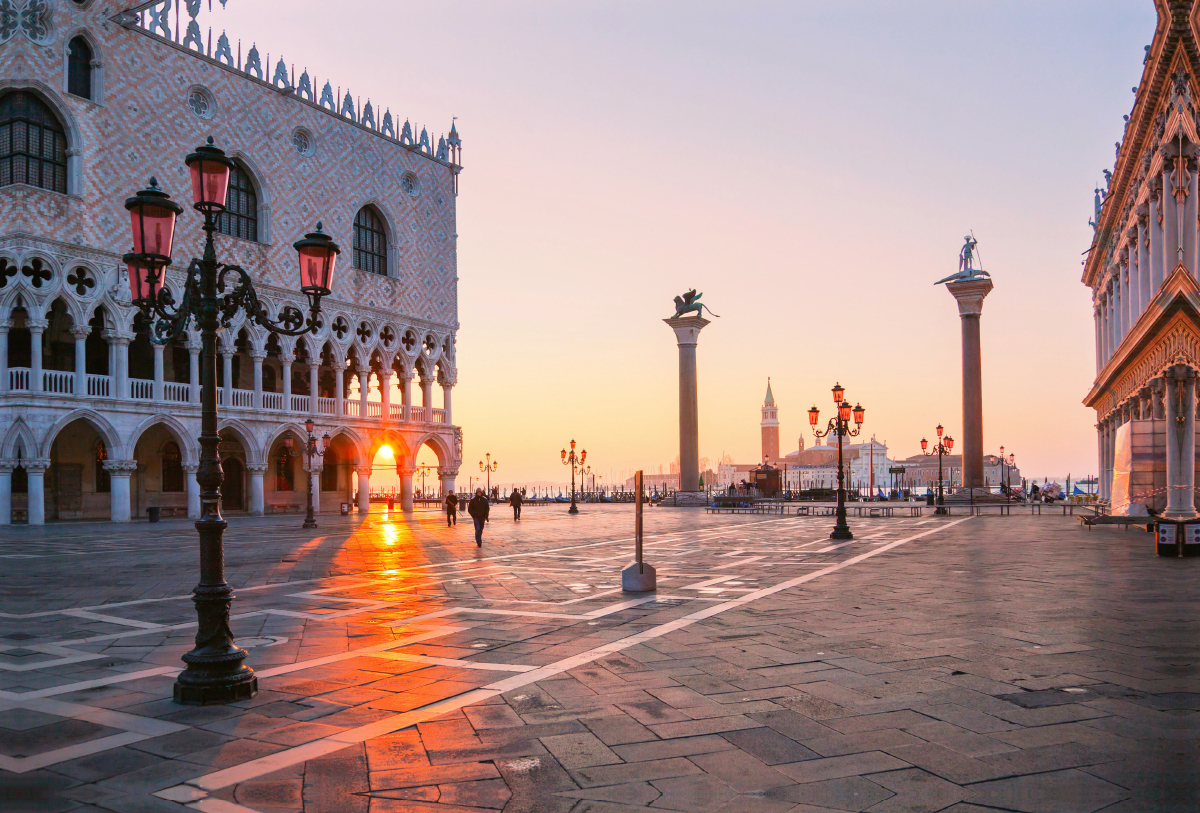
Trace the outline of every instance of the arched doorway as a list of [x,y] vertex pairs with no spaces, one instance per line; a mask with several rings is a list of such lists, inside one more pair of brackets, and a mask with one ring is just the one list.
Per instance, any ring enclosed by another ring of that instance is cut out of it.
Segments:
[[294,430],[288,429],[275,438],[267,452],[267,467],[264,480],[265,513],[284,513],[304,510],[307,503],[307,484],[305,478],[309,475],[304,467],[306,443]]
[[184,443],[171,428],[162,423],[156,423],[145,430],[137,440],[134,449],[134,457],[139,465],[131,483],[131,515],[135,517],[146,516],[148,507],[158,507],[163,516],[187,516],[187,481],[189,476],[183,467],[183,457]]
[[104,464],[113,457],[114,452],[99,431],[86,418],[79,418],[64,426],[53,439],[50,456],[51,464],[46,474],[45,489],[45,517],[54,520],[87,520],[108,519],[112,518],[111,476]]
[[223,477],[221,489],[221,512],[243,512],[247,510],[247,471],[246,467],[247,455],[245,447],[235,431],[226,428],[220,431],[220,442],[218,446],[218,455],[221,462]]

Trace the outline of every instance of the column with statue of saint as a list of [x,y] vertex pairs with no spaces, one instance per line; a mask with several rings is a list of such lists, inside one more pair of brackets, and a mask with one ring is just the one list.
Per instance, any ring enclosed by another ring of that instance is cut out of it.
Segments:
[[703,311],[707,306],[700,301],[702,294],[692,289],[681,296],[675,296],[675,316],[663,320],[675,332],[679,354],[679,388],[680,482],[675,497],[675,505],[707,505],[707,498],[700,484],[698,428],[698,391],[696,349],[699,333],[711,321],[703,317]]

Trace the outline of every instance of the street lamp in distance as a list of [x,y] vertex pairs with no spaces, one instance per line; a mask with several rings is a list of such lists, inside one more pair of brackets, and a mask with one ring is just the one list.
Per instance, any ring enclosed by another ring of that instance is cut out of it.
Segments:
[[945,508],[944,501],[943,476],[943,457],[951,453],[954,443],[954,439],[948,435],[943,438],[943,426],[939,424],[936,428],[937,440],[933,449],[929,451],[927,439],[922,438],[920,442],[922,453],[927,456],[938,455],[938,487],[937,506],[935,510],[936,515],[946,515],[949,511]]
[[581,450],[581,453],[577,455],[576,450],[576,442],[573,438],[570,442],[570,452],[565,448],[560,451],[561,460],[564,465],[570,465],[572,474],[571,495],[571,501],[568,513],[577,515],[578,511],[576,500],[575,477],[576,473],[581,471],[586,460],[587,454],[585,449]]
[[[832,394],[836,410],[835,416],[829,420],[826,430],[821,433],[817,428],[820,415],[819,409],[815,405],[807,412],[815,438],[819,439],[828,436],[831,432],[836,434],[838,442],[838,481],[836,522],[829,538],[839,540],[849,540],[854,538],[846,519],[845,496],[845,472],[843,456],[843,436],[855,437],[859,435],[865,416],[865,409],[859,403],[852,408],[849,402],[844,399],[845,389],[836,383],[832,389]],[[852,431],[849,426],[852,416],[856,427]]]
[[487,498],[491,501],[490,477],[490,473],[495,472],[498,467],[498,461],[492,461],[489,453],[485,453],[486,461],[479,461],[480,472],[487,472]]

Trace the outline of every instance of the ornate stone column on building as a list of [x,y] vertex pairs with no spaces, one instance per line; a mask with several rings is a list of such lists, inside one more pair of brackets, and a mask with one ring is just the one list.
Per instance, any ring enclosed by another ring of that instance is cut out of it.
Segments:
[[984,299],[994,286],[990,278],[978,277],[946,283],[947,287],[955,298],[959,308],[962,333],[962,365],[963,431],[962,453],[963,461],[963,488],[981,488],[985,486],[983,464],[982,390],[980,319]]
[[675,332],[679,354],[679,425],[680,447],[680,492],[700,493],[699,478],[698,418],[698,391],[696,349],[699,333],[710,321],[700,316],[671,317],[663,320]]
[[1196,516],[1194,500],[1196,443],[1195,438],[1195,374],[1188,366],[1176,365],[1167,374],[1166,408],[1167,440],[1166,456],[1167,472],[1167,504],[1163,516],[1169,519],[1188,519]]

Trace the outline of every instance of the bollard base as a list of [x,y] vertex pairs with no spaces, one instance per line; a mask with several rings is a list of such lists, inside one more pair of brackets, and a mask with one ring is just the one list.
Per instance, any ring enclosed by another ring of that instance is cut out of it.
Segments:
[[648,564],[633,562],[622,571],[622,589],[627,592],[649,592],[656,591],[656,572],[654,567]]

